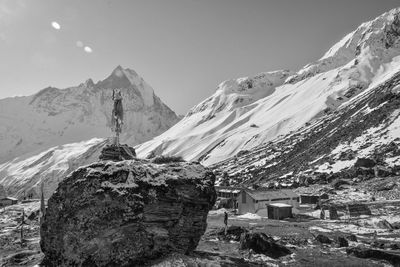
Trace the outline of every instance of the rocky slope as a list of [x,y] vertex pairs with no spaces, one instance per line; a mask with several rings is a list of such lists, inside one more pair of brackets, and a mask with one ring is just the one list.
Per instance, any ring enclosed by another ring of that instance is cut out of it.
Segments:
[[33,155],[55,146],[97,138],[105,138],[111,135],[110,125],[111,121],[112,99],[112,89],[118,88],[122,91],[125,115],[123,129],[122,141],[132,145],[144,142],[165,131],[178,121],[176,114],[163,103],[155,94],[153,89],[135,71],[118,66],[106,79],[95,83],[90,79],[78,86],[62,89],[51,87],[46,88],[34,95],[30,96],[8,98],[0,100],[0,144],[1,148],[0,155],[0,164],[28,153]]
[[328,173],[335,179],[334,173],[342,173],[345,177],[354,178],[359,175],[374,177],[374,171],[358,171],[354,168],[358,158],[367,158],[372,160],[373,165],[378,164],[387,174],[394,174],[398,171],[400,162],[400,119],[399,115],[400,97],[399,93],[400,85],[400,71],[385,82],[358,97],[346,105],[335,111],[330,112],[306,125],[299,130],[268,143],[248,151],[243,151],[233,158],[221,162],[212,166],[221,173],[220,182],[224,181],[229,183],[269,185],[268,181],[295,181],[294,177],[314,176],[319,173]]
[[151,259],[156,259],[173,252],[187,254],[195,249],[207,226],[207,214],[217,199],[214,184],[215,177],[212,172],[199,164],[182,162],[178,163],[157,164],[141,160],[116,161],[98,162],[78,169],[63,181],[49,200],[41,231],[41,248],[45,255],[44,262],[47,266],[142,266]]
[[[353,113],[369,113],[374,109],[378,115],[383,110],[372,104],[368,105],[378,93],[383,84],[395,80],[395,75],[400,69],[400,7],[385,13],[373,20],[362,24],[336,44],[321,58],[296,72],[280,71],[264,73],[251,77],[230,80],[220,84],[215,94],[195,107],[176,125],[158,137],[136,147],[138,155],[144,157],[151,155],[164,154],[182,156],[188,160],[198,160],[207,165],[217,164],[218,168],[235,167],[230,174],[243,168],[261,165],[263,169],[270,164],[277,164],[272,159],[275,152],[267,149],[269,143],[286,143],[280,149],[288,153],[296,144],[299,138],[293,138],[285,142],[286,138],[301,133],[308,129],[311,135],[316,128],[311,129],[310,125],[325,127],[326,119],[341,121],[340,117],[351,109]],[[243,163],[249,161],[249,166],[240,166],[240,160],[233,165],[232,156],[243,159]],[[253,151],[258,155],[251,158],[242,155]],[[331,140],[328,132],[321,140]],[[389,123],[396,129],[397,121],[393,120]],[[300,161],[316,160],[313,156]],[[387,90],[398,90],[389,86]],[[385,113],[389,117],[391,113]]]

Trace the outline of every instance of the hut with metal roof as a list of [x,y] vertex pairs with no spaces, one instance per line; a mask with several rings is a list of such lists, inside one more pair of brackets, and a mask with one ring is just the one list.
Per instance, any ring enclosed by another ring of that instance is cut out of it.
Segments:
[[293,206],[288,204],[282,203],[273,203],[267,205],[268,217],[270,219],[274,219],[279,220],[293,217],[292,210]]
[[289,205],[293,208],[299,208],[299,196],[293,191],[289,189],[273,190],[252,190],[246,189],[241,191],[241,192],[237,199],[238,205],[238,213],[241,214],[252,213],[256,213],[264,217],[268,217],[268,205],[271,204],[280,203]]
[[0,207],[6,206],[13,205],[18,203],[18,199],[17,198],[9,197],[5,197],[0,199]]

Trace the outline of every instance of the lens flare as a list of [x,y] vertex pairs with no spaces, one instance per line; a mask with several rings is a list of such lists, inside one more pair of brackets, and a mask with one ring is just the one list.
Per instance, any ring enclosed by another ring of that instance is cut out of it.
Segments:
[[88,53],[92,53],[93,52],[92,48],[88,47],[90,46],[85,46],[84,49],[84,51]]
[[57,30],[60,30],[61,28],[60,24],[54,21],[51,23],[51,25],[52,27]]

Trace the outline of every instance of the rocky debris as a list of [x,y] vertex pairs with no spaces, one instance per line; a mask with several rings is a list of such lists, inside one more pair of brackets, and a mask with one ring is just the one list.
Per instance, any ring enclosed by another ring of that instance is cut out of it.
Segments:
[[395,229],[400,229],[400,222],[392,222],[391,224],[394,230]]
[[342,188],[343,185],[348,185],[349,183],[348,181],[341,179],[336,179],[336,180],[332,182],[332,186],[337,190]]
[[378,191],[383,191],[392,190],[397,184],[394,182],[386,182],[384,181],[380,183],[375,186],[375,190]]
[[33,220],[37,219],[39,215],[40,211],[41,210],[35,210],[37,211],[32,211],[31,213],[27,218],[27,219],[32,221]]
[[333,241],[326,236],[321,234],[318,234],[315,238],[317,241],[323,244],[331,244],[332,242]]
[[282,245],[276,243],[274,239],[270,237],[263,233],[246,233],[241,236],[240,242],[240,249],[250,249],[257,253],[261,253],[275,259],[292,253],[289,249]]
[[182,267],[222,267],[234,266],[247,267],[257,267],[264,266],[259,263],[255,262],[255,263],[241,257],[234,257],[222,255],[218,253],[205,252],[201,251],[195,251],[189,255],[185,255],[174,253],[162,258],[153,261],[147,266],[156,267],[173,267],[177,266]]
[[222,228],[218,230],[217,234],[220,239],[226,239],[236,241],[240,241],[241,235],[244,234],[248,233],[248,231],[246,228],[239,226],[232,225],[227,228],[226,235],[225,234],[225,228]]
[[394,227],[386,220],[382,220],[380,221],[375,225],[379,228],[386,229],[394,229]]
[[98,162],[78,169],[61,182],[57,190],[48,201],[48,206],[41,230],[41,248],[45,255],[44,264],[51,266],[131,266],[142,265],[151,260],[173,252],[185,254],[195,249],[207,226],[207,215],[216,200],[216,193],[214,188],[215,176],[210,170],[197,163],[187,163],[155,164],[145,160],[117,161]]
[[354,165],[354,167],[360,167],[369,168],[373,168],[376,164],[376,162],[374,160],[366,158],[358,158]]
[[117,146],[113,145],[108,145],[103,148],[99,157],[100,160],[108,160],[115,161],[130,160],[135,158],[136,154],[135,149],[125,144]]
[[345,237],[339,236],[337,238],[337,242],[339,247],[348,247],[349,245],[348,241]]
[[6,257],[0,260],[1,266],[18,266],[31,265],[29,264],[36,259],[33,259],[39,257],[40,251],[29,250],[25,250],[23,251],[17,252]]
[[385,260],[389,262],[395,266],[400,266],[400,255],[393,254],[382,250],[372,249],[360,247],[351,247],[353,248],[349,248],[346,250],[347,254],[353,255],[360,258],[369,258],[379,260]]
[[391,243],[393,244],[389,244],[389,248],[393,250],[397,250],[400,249],[400,248],[399,244],[395,243]]
[[353,242],[357,242],[358,240],[356,236],[357,235],[351,234],[347,236],[346,235],[346,239]]
[[354,151],[350,149],[347,150],[342,152],[341,152],[338,159],[339,160],[343,161],[344,160],[353,160],[355,157],[357,153]]

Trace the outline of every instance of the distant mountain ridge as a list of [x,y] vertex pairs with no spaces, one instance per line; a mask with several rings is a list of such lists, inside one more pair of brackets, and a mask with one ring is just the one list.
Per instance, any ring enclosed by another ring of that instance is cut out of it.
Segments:
[[[95,136],[110,136],[109,121],[112,88],[123,88],[125,108],[129,114],[125,126],[123,140],[131,144],[143,142],[135,147],[139,158],[151,157],[162,154],[180,156],[187,160],[196,160],[214,169],[218,178],[217,184],[227,180],[229,184],[262,185],[296,174],[301,176],[305,173],[336,173],[351,167],[359,157],[378,158],[382,164],[396,168],[400,163],[400,8],[396,8],[360,26],[328,50],[323,57],[297,71],[282,70],[262,73],[253,76],[229,80],[221,83],[214,94],[194,107],[176,125],[162,132],[178,120],[175,114],[159,100],[140,77],[132,71],[119,67],[106,79],[97,83],[89,80],[79,86],[65,89],[46,88],[34,96],[0,100],[0,145],[7,149],[0,152],[0,182],[9,193],[18,196],[31,189],[37,189],[41,181],[45,182],[48,195],[56,188],[58,181],[63,179],[72,169],[97,159],[100,149],[107,141],[103,139],[89,139]],[[146,142],[151,135],[156,137]],[[17,111],[20,116],[13,116]]]
[[78,86],[61,89],[53,87],[48,87],[31,96],[0,99],[0,149],[0,163],[28,153],[34,154],[54,146],[87,140],[95,137],[106,138],[112,135],[110,128],[111,120],[111,112],[113,103],[112,96],[112,89],[121,89],[125,114],[125,119],[123,127],[122,141],[134,145],[146,141],[168,129],[179,120],[176,114],[155,95],[153,88],[144,81],[135,71],[118,66],[106,79],[95,83],[90,79]]

